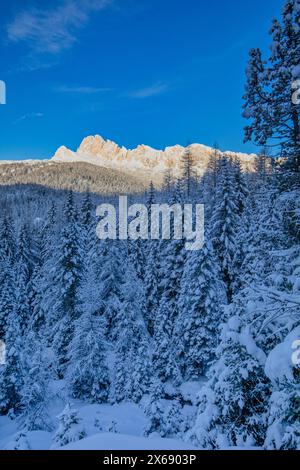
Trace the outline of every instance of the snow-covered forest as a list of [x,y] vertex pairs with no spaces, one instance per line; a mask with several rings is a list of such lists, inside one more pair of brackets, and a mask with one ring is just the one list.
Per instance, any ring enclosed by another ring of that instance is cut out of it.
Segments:
[[146,193],[130,195],[130,202],[179,204],[194,203],[205,205],[205,245],[201,251],[187,252],[183,240],[100,241],[96,234],[96,206],[104,201],[114,203],[118,197],[102,197],[94,193],[63,191],[32,185],[0,187],[0,337],[6,345],[6,363],[0,366],[0,449],[79,448],[128,445],[154,448],[201,449],[246,449],[291,450],[300,449],[300,175],[299,105],[292,102],[292,80],[300,77],[300,0],[286,0],[282,20],[273,22],[271,57],[265,62],[259,49],[252,49],[247,72],[244,113],[249,122],[245,136],[264,148],[257,157],[255,173],[243,173],[239,161],[215,152],[203,177],[198,177],[188,150],[183,159],[183,176],[177,180],[168,172],[161,190],[150,186]]
[[[145,436],[171,438],[187,442],[196,448],[261,447],[272,449],[291,449],[299,447],[299,369],[292,361],[292,343],[300,337],[299,310],[300,297],[299,184],[291,185],[291,174],[272,169],[264,155],[257,158],[257,173],[244,175],[236,161],[213,156],[210,168],[201,181],[181,179],[174,184],[168,178],[163,191],[155,191],[152,186],[142,200],[149,204],[156,201],[183,202],[203,201],[206,209],[206,242],[202,251],[186,252],[183,240],[159,241],[99,241],[96,235],[95,205],[102,199],[90,194],[76,194],[25,186],[1,189],[1,260],[0,333],[6,344],[7,352],[6,365],[0,366],[0,440],[4,447],[21,449],[30,447],[29,438],[36,431],[51,433],[52,445],[59,447],[88,436],[78,409],[84,405],[105,404],[113,410],[115,405],[136,405],[136,413],[143,413],[144,424],[139,432]],[[92,424],[104,432],[118,432],[115,422],[102,418],[101,407]],[[12,436],[1,433],[8,425],[14,431]]]

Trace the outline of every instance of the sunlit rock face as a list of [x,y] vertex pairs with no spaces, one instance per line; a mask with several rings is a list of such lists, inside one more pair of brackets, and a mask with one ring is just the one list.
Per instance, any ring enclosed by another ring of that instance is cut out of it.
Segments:
[[[64,162],[71,162],[82,161],[109,168],[115,168],[130,173],[134,173],[147,176],[157,182],[162,181],[164,173],[170,168],[174,176],[180,176],[182,166],[181,157],[188,148],[178,145],[172,146],[162,150],[157,150],[146,145],[140,145],[136,148],[131,150],[118,146],[115,142],[103,139],[100,135],[85,137],[76,152],[71,151],[64,146],[60,147],[55,154],[52,160]],[[193,157],[197,170],[199,176],[203,175],[211,158],[215,158],[220,153],[209,147],[199,144],[193,144],[188,147]],[[240,160],[243,171],[253,171],[255,166],[255,154],[245,154],[228,151],[222,153],[229,157],[233,157]]]

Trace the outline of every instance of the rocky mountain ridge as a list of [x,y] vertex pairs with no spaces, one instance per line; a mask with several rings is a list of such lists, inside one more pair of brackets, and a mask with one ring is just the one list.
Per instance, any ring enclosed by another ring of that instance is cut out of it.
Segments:
[[[162,179],[166,170],[171,170],[175,177],[180,175],[182,166],[181,159],[187,148],[179,145],[168,147],[163,150],[157,150],[146,145],[139,145],[136,149],[129,150],[125,147],[121,147],[112,141],[104,139],[99,135],[85,137],[77,150],[73,151],[64,146],[59,147],[51,161],[68,163],[75,162],[84,162],[108,168],[117,169],[124,172],[136,174],[138,176],[143,176],[158,182]],[[208,165],[211,158],[215,155],[220,155],[221,152],[207,146],[200,144],[191,144],[188,148],[195,162],[197,170],[199,176],[203,175]],[[227,151],[222,153],[230,157],[236,158],[240,160],[243,171],[252,172],[255,166],[255,154],[247,154]]]

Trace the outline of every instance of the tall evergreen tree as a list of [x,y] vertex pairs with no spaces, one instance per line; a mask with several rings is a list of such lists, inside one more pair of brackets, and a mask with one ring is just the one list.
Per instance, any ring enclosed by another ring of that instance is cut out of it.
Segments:
[[[178,300],[180,292],[180,285],[183,272],[186,255],[184,247],[184,240],[178,240],[174,239],[174,220],[171,220],[171,240],[167,241],[163,240],[160,245],[161,253],[160,260],[161,258],[159,276],[161,281],[158,288],[161,293],[154,326],[154,362],[158,375],[163,381],[172,380],[177,383],[181,380],[180,371],[176,360],[174,331],[175,323],[179,313]],[[170,198],[169,204],[182,204],[182,192],[181,181],[178,181]]]
[[78,290],[80,285],[82,265],[79,249],[78,234],[76,219],[76,212],[74,206],[72,193],[69,193],[64,210],[64,214],[66,223],[62,230],[58,257],[55,264],[55,274],[53,287],[54,301],[52,307],[52,314],[54,317],[53,345],[57,360],[57,370],[59,377],[63,377],[66,370],[68,358],[68,347],[73,337],[74,329],[74,322],[78,316]]
[[226,288],[229,302],[231,300],[233,292],[233,282],[235,274],[234,269],[234,257],[236,249],[236,235],[239,219],[239,200],[238,195],[235,190],[234,173],[234,169],[232,163],[224,156],[221,162],[221,169],[219,177],[217,192],[211,222],[211,234],[213,246],[220,264],[221,272]]
[[5,277],[3,280],[1,285],[0,298],[0,339],[4,339],[7,327],[7,323],[9,316],[12,312],[15,305],[14,280],[13,271],[12,267],[8,268],[8,266],[5,273]]
[[177,318],[175,327],[176,349],[178,359],[183,377],[187,380],[198,378],[206,372],[214,356],[214,352],[217,346],[218,336],[218,328],[221,319],[223,306],[226,302],[226,294],[224,286],[220,278],[220,274],[217,269],[217,264],[213,254],[212,248],[209,242],[207,242],[200,253],[196,252],[190,255],[186,264],[182,280],[179,301],[179,314]]
[[21,395],[24,383],[24,373],[22,359],[23,344],[22,335],[22,319],[17,310],[13,310],[8,317],[5,336],[6,354],[6,362],[4,365],[0,365],[0,414],[9,414],[13,417],[19,414],[21,410]]
[[23,425],[23,429],[27,431],[35,431],[39,430],[46,431],[53,431],[51,419],[49,413],[49,402],[51,398],[50,381],[51,378],[45,348],[43,344],[44,338],[35,334],[34,332],[30,332],[27,336],[24,342],[23,364],[24,374],[24,383],[21,392],[21,420]]
[[195,161],[192,153],[190,145],[185,151],[182,156],[181,160],[182,170],[182,181],[187,198],[190,199],[195,183],[197,172],[196,174]]
[[101,403],[108,401],[110,380],[108,370],[106,363],[106,342],[104,334],[105,330],[105,326],[101,317],[97,316],[97,312],[94,312],[95,306],[92,304],[88,305],[85,303],[81,306],[85,309],[79,319],[75,321],[74,332],[74,336],[69,349],[69,359],[68,382],[73,398],[87,399],[92,402]]
[[281,156],[288,157],[292,168],[298,172],[300,167],[300,130],[299,117],[300,105],[293,98],[294,91],[292,85],[293,81],[300,78],[300,33],[299,26],[300,16],[298,0],[286,0],[283,8],[281,21],[274,19],[270,33],[272,37],[271,54],[267,63],[263,63],[261,51],[257,49],[251,50],[249,64],[247,71],[247,80],[244,109],[244,116],[251,121],[245,131],[245,140],[252,140],[259,145],[264,145],[268,143],[272,145],[279,145],[281,150]]
[[195,426],[189,434],[193,442],[200,447],[210,449],[222,449],[235,446],[263,445],[267,428],[266,415],[270,390],[269,382],[264,373],[265,356],[262,350],[258,348],[253,339],[250,332],[236,315],[223,327],[220,345],[217,350],[218,357],[209,374],[209,381],[199,393],[199,408]]
[[115,339],[118,326],[117,321],[119,311],[122,309],[122,304],[124,297],[124,293],[123,288],[125,280],[124,252],[122,252],[118,243],[109,241],[104,241],[100,249],[101,253],[101,269],[99,275],[99,283],[98,285],[100,301],[100,313],[107,323],[107,331],[109,339]]
[[300,450],[300,369],[299,365],[291,361],[290,353],[291,345],[298,340],[300,332],[299,319],[296,328],[279,344],[270,352],[265,369],[268,376],[272,382],[272,393],[268,413],[268,429],[265,444],[265,448],[269,450]]
[[114,391],[113,398],[118,402],[123,400],[139,402],[144,394],[147,392],[152,374],[152,360],[150,352],[150,338],[146,328],[143,312],[144,298],[143,286],[134,275],[132,269],[128,266],[126,274],[127,281],[124,285],[124,299],[118,313],[117,320],[116,355],[114,386]]

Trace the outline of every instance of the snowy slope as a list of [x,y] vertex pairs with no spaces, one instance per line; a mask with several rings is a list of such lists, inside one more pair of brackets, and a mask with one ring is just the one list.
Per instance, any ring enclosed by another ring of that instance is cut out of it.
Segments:
[[181,441],[171,439],[155,438],[147,438],[121,434],[103,433],[99,433],[63,447],[60,450],[196,450],[193,446],[187,444]]

